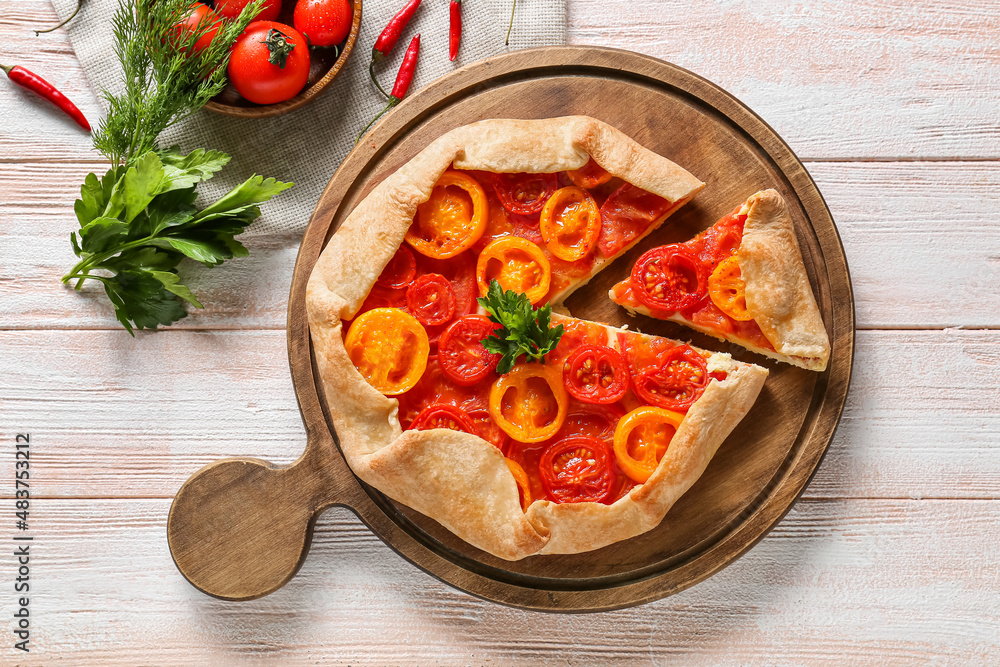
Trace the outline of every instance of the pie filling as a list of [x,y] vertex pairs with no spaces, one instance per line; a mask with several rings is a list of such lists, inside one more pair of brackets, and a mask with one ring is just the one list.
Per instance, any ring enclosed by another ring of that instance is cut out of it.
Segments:
[[353,321],[344,323],[345,345],[356,368],[379,392],[399,399],[399,420],[403,429],[447,428],[476,434],[502,451],[520,490],[523,509],[533,501],[613,503],[652,475],[685,415],[712,379],[724,380],[727,372],[709,369],[720,356],[679,343],[566,317],[553,316],[553,326],[563,324],[565,334],[543,363],[519,361],[506,375],[496,373],[500,355],[486,351],[481,342],[498,326],[485,317],[477,301],[494,279],[505,289],[523,293],[535,305],[557,301],[570,288],[587,279],[680,205],[612,177],[592,160],[583,169],[555,174],[510,174],[449,170],[438,180],[427,202],[420,206],[404,243],[383,271]]
[[630,276],[613,287],[610,294],[612,300],[632,311],[638,310],[654,318],[679,320],[711,335],[738,343],[756,351],[773,354],[776,350],[747,310],[745,295],[745,284],[742,279],[736,253],[740,246],[747,213],[746,206],[741,206],[690,241],[651,249],[638,260]]

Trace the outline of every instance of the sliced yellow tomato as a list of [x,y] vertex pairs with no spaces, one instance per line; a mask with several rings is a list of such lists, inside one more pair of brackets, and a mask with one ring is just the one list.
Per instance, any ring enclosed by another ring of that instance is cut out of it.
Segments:
[[599,165],[592,157],[584,166],[577,170],[571,170],[567,171],[567,176],[576,186],[587,189],[592,189],[609,182],[613,176]]
[[491,281],[496,279],[503,289],[524,293],[533,305],[542,301],[549,291],[551,276],[551,264],[539,246],[519,237],[509,236],[497,239],[485,247],[479,257],[477,264],[477,279],[481,295],[486,295]]
[[619,421],[614,434],[614,452],[620,468],[631,479],[640,484],[646,482],[652,474],[665,453],[674,434],[684,418],[684,414],[656,407],[646,406],[635,409],[627,414]]
[[558,258],[568,261],[577,261],[589,255],[596,246],[601,229],[601,221],[600,210],[595,200],[587,191],[575,186],[570,186],[558,189],[546,202],[540,216],[540,225],[541,233],[549,251]]
[[344,344],[351,361],[368,383],[381,393],[387,395],[402,394],[415,386],[425,371],[429,355],[429,340],[425,329],[413,316],[397,308],[374,308],[357,317],[350,326]]
[[506,463],[518,486],[520,499],[522,510],[526,510],[532,501],[529,479],[523,468],[516,462],[506,457]]
[[486,227],[488,215],[488,205],[486,195],[482,187],[476,180],[460,172],[451,170],[445,172],[436,183],[428,200],[419,206],[414,220],[404,239],[416,250],[427,257],[442,259],[453,257],[470,247],[481,237]]
[[708,292],[713,303],[728,316],[738,321],[749,321],[754,318],[747,310],[745,295],[745,282],[741,277],[741,273],[737,257],[733,255],[720,262],[708,279]]
[[561,370],[549,365],[537,363],[524,363],[515,366],[509,373],[500,377],[491,388],[489,400],[490,413],[497,425],[515,440],[526,443],[540,442],[553,436],[565,422],[568,405],[568,395],[564,387]]

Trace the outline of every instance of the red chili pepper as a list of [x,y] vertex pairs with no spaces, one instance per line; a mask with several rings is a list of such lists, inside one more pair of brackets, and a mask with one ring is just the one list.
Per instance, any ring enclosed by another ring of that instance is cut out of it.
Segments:
[[357,137],[356,143],[361,139],[372,125],[383,115],[395,106],[405,97],[412,81],[418,58],[420,43],[420,34],[417,34],[412,40],[405,54],[393,88],[386,107],[373,119],[368,124]]
[[410,0],[389,22],[377,39],[373,47],[370,68],[370,76],[381,93],[386,97],[390,97],[382,88],[375,75],[375,66],[383,60],[395,46],[402,32],[411,20],[422,0]]
[[450,24],[449,47],[449,57],[452,62],[456,59],[461,38],[462,23],[461,22],[461,8],[462,0],[451,0],[450,5]]
[[89,133],[92,127],[77,106],[51,84],[36,74],[20,66],[7,66],[0,64],[0,68],[4,70],[11,81],[34,92],[45,99],[50,101]]

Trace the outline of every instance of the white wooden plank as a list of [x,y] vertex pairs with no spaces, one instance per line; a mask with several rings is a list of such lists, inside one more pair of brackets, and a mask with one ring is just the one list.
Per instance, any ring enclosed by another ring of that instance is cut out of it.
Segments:
[[958,0],[839,0],[817,3],[783,0],[764,2],[719,2],[715,0],[670,0],[624,3],[614,6],[602,0],[573,0],[569,5],[569,42],[625,48],[671,61],[713,81],[744,101],[778,131],[800,156],[812,157],[1000,156],[1000,126],[996,118],[1000,87],[996,72],[1000,57],[1000,11],[995,2]]
[[[287,367],[284,332],[178,332],[140,335],[133,341],[125,332],[24,332],[0,332],[0,441],[8,441],[18,432],[30,432],[36,443],[35,491],[54,496],[172,496],[184,481],[203,465],[227,456],[250,455],[285,464],[304,449],[305,439]],[[930,497],[997,499],[1000,480],[1000,390],[995,378],[1000,364],[1000,331],[869,331],[859,332],[854,380],[842,421],[828,454],[806,492],[808,497]],[[0,480],[12,475],[14,461],[0,456]]]
[[[72,501],[36,500],[32,511],[31,655],[16,655],[7,645],[0,649],[2,658],[28,664],[64,663],[106,665],[165,664],[538,664],[660,664],[677,661],[690,665],[910,663],[986,664],[1000,652],[1000,568],[992,554],[1000,535],[1000,501],[800,501],[773,533],[727,569],[686,592],[636,609],[580,616],[545,615],[497,606],[451,589],[399,558],[345,510],[332,510],[319,519],[311,553],[296,578],[271,596],[243,604],[213,600],[190,587],[173,566],[164,537],[168,500]],[[0,550],[0,572],[13,572],[13,555]],[[5,616],[13,613],[13,594],[0,601]]]
[[[1000,246],[1000,227],[994,222],[1000,206],[1000,162],[810,163],[809,168],[825,196],[840,229],[854,284],[859,328],[934,327],[954,326],[1000,327],[1000,272],[996,249]],[[71,206],[86,173],[103,165],[91,164],[11,164],[0,170],[0,256],[5,260],[0,266],[0,328],[117,328],[111,309],[99,285],[90,285],[80,295],[67,290],[57,281],[74,262],[67,236],[77,226]],[[252,240],[250,256],[211,270],[189,261],[182,271],[206,307],[174,326],[180,328],[281,328],[285,324],[287,296],[299,240],[294,235]]]

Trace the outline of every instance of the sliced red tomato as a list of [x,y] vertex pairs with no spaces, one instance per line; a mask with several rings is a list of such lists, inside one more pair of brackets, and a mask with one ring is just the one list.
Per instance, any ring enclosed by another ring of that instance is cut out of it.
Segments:
[[635,378],[641,371],[651,366],[660,367],[667,359],[669,354],[677,345],[668,339],[656,337],[649,337],[642,334],[629,332],[619,332],[617,336],[619,349],[626,359],[631,377]]
[[445,374],[456,383],[465,386],[471,386],[489,377],[499,362],[501,355],[487,351],[481,342],[501,326],[480,315],[467,315],[456,320],[442,333],[438,347],[439,362]]
[[602,502],[611,494],[614,479],[611,454],[608,445],[599,439],[583,435],[569,436],[549,446],[544,452],[539,463],[539,470],[543,485],[549,498],[557,503]]
[[705,267],[683,244],[672,244],[651,249],[641,256],[633,267],[631,275],[632,287],[640,302],[651,307],[667,310],[678,311],[694,305],[707,293],[707,277]]
[[591,157],[584,166],[577,170],[570,170],[566,172],[567,176],[572,183],[578,187],[588,189],[592,189],[604,184],[612,179],[612,175],[603,168]]
[[467,412],[474,425],[477,435],[493,445],[503,452],[507,451],[510,441],[509,437],[492,419],[487,408],[472,408]]
[[649,404],[669,410],[686,411],[700,397],[708,383],[709,379],[706,360],[696,351],[688,345],[681,345],[672,349],[667,355],[662,365],[650,367],[641,370],[633,378],[633,383],[636,394]]
[[389,288],[376,284],[372,288],[357,315],[376,308],[398,308],[406,311],[406,290]]
[[532,173],[518,173],[514,174],[502,173],[493,175],[493,183],[494,189],[503,207],[511,213],[524,215],[537,214],[541,212],[546,202],[558,188],[558,181],[555,174]]
[[407,428],[420,412],[434,403],[444,403],[462,408],[465,412],[474,417],[478,411],[487,411],[489,404],[489,393],[493,383],[488,380],[478,385],[468,387],[457,385],[444,374],[437,356],[429,357],[425,371],[417,384],[409,391],[397,397],[399,401],[398,417],[402,427]]
[[604,405],[579,403],[573,402],[570,407],[563,427],[555,437],[555,441],[573,435],[585,435],[603,440],[608,443],[612,442],[613,436],[619,420],[624,416],[625,412],[618,404]]
[[722,260],[734,254],[741,244],[746,215],[739,215],[740,207],[737,207],[733,212],[721,219],[714,225],[694,239],[691,243],[702,262],[713,268]]
[[690,308],[683,311],[684,316],[696,325],[726,334],[734,333],[736,329],[734,320],[719,309],[711,299],[706,297]]
[[563,377],[566,390],[576,399],[586,403],[601,404],[615,403],[623,397],[629,388],[629,375],[625,359],[615,350],[606,346],[588,344],[578,348],[568,358],[565,363]]
[[564,328],[564,332],[555,349],[546,356],[546,363],[560,368],[563,361],[571,355],[576,349],[585,344],[606,345],[608,341],[608,330],[602,325],[573,318],[557,318],[552,322],[553,326],[561,324]]
[[608,258],[613,257],[648,230],[652,225],[675,206],[667,200],[630,184],[626,183],[610,195],[600,209],[602,225],[598,246],[602,254]]
[[416,273],[416,262],[412,251],[406,245],[401,245],[396,252],[393,257],[383,270],[377,280],[378,284],[384,287],[399,289],[405,288],[414,280]]
[[413,430],[427,430],[442,428],[464,432],[477,435],[475,427],[470,417],[466,412],[455,406],[447,404],[436,403],[431,405],[422,411],[413,421],[409,428]]
[[456,309],[456,297],[450,282],[442,275],[433,273],[425,274],[414,280],[407,290],[406,295],[407,306],[410,312],[423,324],[432,326],[445,324],[454,316]]
[[455,295],[455,314],[459,316],[475,312],[477,308],[476,300],[479,295],[476,274],[476,260],[472,253],[463,253],[455,257],[447,260],[436,260],[421,255],[417,255],[417,276],[432,273],[442,275],[450,281]]

